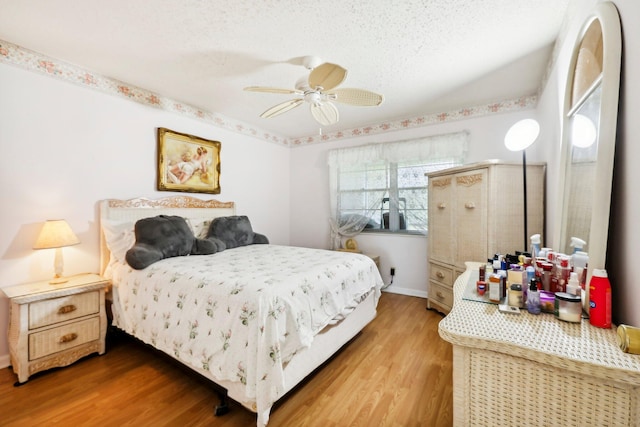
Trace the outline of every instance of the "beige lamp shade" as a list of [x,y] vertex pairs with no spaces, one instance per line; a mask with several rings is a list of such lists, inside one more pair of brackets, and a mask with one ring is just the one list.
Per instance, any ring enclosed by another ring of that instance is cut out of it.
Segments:
[[42,249],[57,248],[79,244],[80,242],[78,238],[72,230],[68,223],[64,220],[47,220],[44,225],[33,247],[35,249]]
[[78,238],[65,220],[48,220],[45,223],[33,247],[35,249],[45,249],[56,248],[54,267],[55,274],[53,279],[48,283],[55,284],[60,284],[68,281],[63,276],[63,262],[62,247],[74,245],[80,243]]

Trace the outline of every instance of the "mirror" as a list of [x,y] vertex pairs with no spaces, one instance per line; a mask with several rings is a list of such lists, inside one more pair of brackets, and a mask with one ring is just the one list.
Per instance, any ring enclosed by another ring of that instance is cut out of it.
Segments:
[[[605,268],[614,155],[616,135],[621,55],[621,33],[619,16],[615,5],[609,1],[598,4],[581,28],[573,48],[565,91],[562,124],[562,144],[560,164],[559,211],[557,215],[554,242],[561,252],[571,254],[575,250],[571,245],[571,238],[576,237],[586,242],[584,249],[589,255],[587,282],[588,284],[593,270]],[[588,305],[588,294],[584,298]]]

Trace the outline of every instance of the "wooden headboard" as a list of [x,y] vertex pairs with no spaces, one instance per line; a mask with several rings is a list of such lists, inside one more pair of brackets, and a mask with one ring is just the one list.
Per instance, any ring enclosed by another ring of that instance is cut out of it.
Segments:
[[[218,217],[235,215],[235,202],[222,202],[213,199],[205,200],[187,196],[171,196],[158,199],[137,198],[128,200],[108,199],[100,202],[100,223],[105,220],[120,221],[129,221],[133,224],[139,219],[161,215],[177,215],[193,221],[200,221],[211,220]],[[103,274],[110,260],[110,254],[102,228],[100,226],[100,273]]]

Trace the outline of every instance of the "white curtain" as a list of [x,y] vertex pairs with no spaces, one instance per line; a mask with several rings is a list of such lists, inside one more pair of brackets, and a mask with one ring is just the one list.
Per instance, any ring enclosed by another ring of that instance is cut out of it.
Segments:
[[389,164],[393,163],[398,164],[409,162],[427,164],[454,161],[462,162],[468,149],[468,131],[400,141],[370,144],[362,146],[331,150],[328,154],[328,161],[330,176],[330,220],[332,249],[341,248],[342,237],[351,237],[360,233],[370,221],[372,213],[379,209],[383,198],[390,197],[390,206],[398,206],[398,200],[393,194],[389,195],[386,191],[370,192],[369,206],[362,206],[359,214],[341,215],[339,191],[341,168],[352,168],[356,165],[373,165],[381,163]]

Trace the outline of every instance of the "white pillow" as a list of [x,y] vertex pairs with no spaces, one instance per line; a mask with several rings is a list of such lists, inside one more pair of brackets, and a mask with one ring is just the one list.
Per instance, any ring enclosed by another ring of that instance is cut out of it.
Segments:
[[102,223],[102,228],[105,236],[106,244],[110,251],[111,255],[111,260],[120,263],[124,263],[126,252],[134,245],[135,241],[134,227],[136,223],[129,221],[120,221],[104,220]]
[[213,220],[207,219],[208,220],[194,219],[186,219],[188,224],[190,227],[195,237],[199,239],[205,239],[210,225]]

